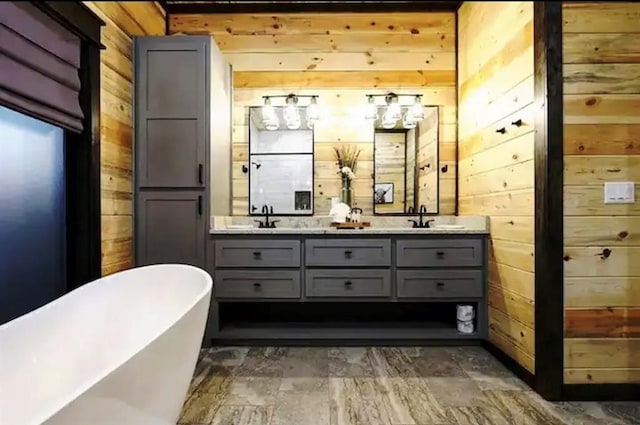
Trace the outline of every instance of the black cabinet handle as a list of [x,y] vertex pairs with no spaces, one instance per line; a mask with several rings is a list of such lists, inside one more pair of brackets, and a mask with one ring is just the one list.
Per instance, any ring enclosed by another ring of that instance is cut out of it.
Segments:
[[519,119],[511,123],[513,125],[517,127],[518,127],[522,126],[523,122],[522,123],[522,119]]
[[202,208],[203,210],[202,199],[202,195],[199,195],[198,198],[197,207],[198,211],[198,215],[202,216],[203,213]]
[[445,286],[446,285],[442,282],[436,282],[436,286],[439,288],[441,288]]
[[505,134],[506,133],[506,129],[507,128],[503,127],[496,130],[497,133]]
[[350,281],[345,281],[344,284],[346,287],[350,287],[352,284],[352,282]]
[[257,251],[255,252],[253,252],[253,256],[257,258],[260,258],[261,256],[261,252]]
[[198,167],[198,180],[201,185],[203,184],[203,164],[199,164]]
[[344,254],[346,257],[350,257],[352,255],[352,251],[348,250],[346,250],[345,252],[344,250]]
[[254,283],[253,284],[254,288],[257,288],[261,287],[261,283],[257,282],[256,282]]
[[438,251],[440,252],[436,252],[436,256],[439,258],[443,258],[445,254],[446,253],[442,252]]

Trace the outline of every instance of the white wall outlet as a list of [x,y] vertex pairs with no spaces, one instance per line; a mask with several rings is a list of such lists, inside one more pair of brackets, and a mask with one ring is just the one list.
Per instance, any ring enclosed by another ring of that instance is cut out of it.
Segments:
[[605,182],[604,187],[604,203],[606,204],[635,203],[635,186],[634,182]]

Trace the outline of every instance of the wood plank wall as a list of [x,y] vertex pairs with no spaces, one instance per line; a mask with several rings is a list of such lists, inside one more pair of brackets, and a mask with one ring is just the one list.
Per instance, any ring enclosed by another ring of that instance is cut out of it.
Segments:
[[332,154],[332,147],[344,143],[358,144],[363,150],[354,187],[356,201],[366,214],[372,214],[373,131],[362,119],[360,106],[366,102],[365,94],[392,91],[399,93],[421,93],[425,104],[440,105],[440,163],[448,166],[447,172],[441,174],[440,214],[453,214],[455,206],[456,98],[455,75],[455,13],[341,14],[296,14],[242,14],[170,15],[170,30],[171,34],[208,34],[214,37],[224,55],[234,67],[233,155],[233,214],[246,215],[248,203],[248,178],[240,169],[247,162],[248,144],[248,107],[261,105],[263,95],[286,94],[319,94],[319,103],[327,107],[326,114],[315,130],[315,214],[327,214],[330,206],[329,197],[338,196],[340,184]]
[[[490,216],[489,279],[489,340],[530,372],[534,373],[534,208],[533,55],[533,2],[465,2],[458,11],[459,44],[458,71],[459,127],[459,214],[474,214]],[[522,126],[514,125],[520,119]]]
[[640,383],[640,202],[640,192],[636,186],[636,204],[606,205],[603,201],[603,185],[605,181],[627,181],[640,182],[640,47],[640,4],[631,2],[598,2],[580,3],[568,2],[563,5],[564,132],[564,216],[565,272],[565,383]]
[[83,2],[107,24],[102,29],[102,42],[107,48],[101,52],[101,114],[100,118],[101,156],[102,224],[102,274],[107,275],[133,266],[132,239],[133,235],[132,208],[132,62],[132,36],[141,35],[162,35],[165,31],[165,21],[163,9],[156,2]]

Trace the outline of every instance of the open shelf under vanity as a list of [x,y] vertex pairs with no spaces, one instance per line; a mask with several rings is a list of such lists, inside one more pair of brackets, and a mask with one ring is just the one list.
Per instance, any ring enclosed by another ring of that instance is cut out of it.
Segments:
[[340,302],[336,303],[318,302],[293,303],[289,302],[225,302],[219,304],[219,329],[218,338],[223,339],[242,339],[343,340],[408,340],[431,339],[441,340],[458,339],[479,339],[476,317],[473,333],[462,333],[457,330],[456,307],[458,302],[433,303],[417,302]]

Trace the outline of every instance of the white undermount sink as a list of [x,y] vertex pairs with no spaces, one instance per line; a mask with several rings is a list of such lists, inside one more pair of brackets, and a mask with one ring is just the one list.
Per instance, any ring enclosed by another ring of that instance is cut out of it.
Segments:
[[447,224],[438,224],[431,227],[434,227],[432,228],[447,229],[461,229],[465,227],[461,225]]

